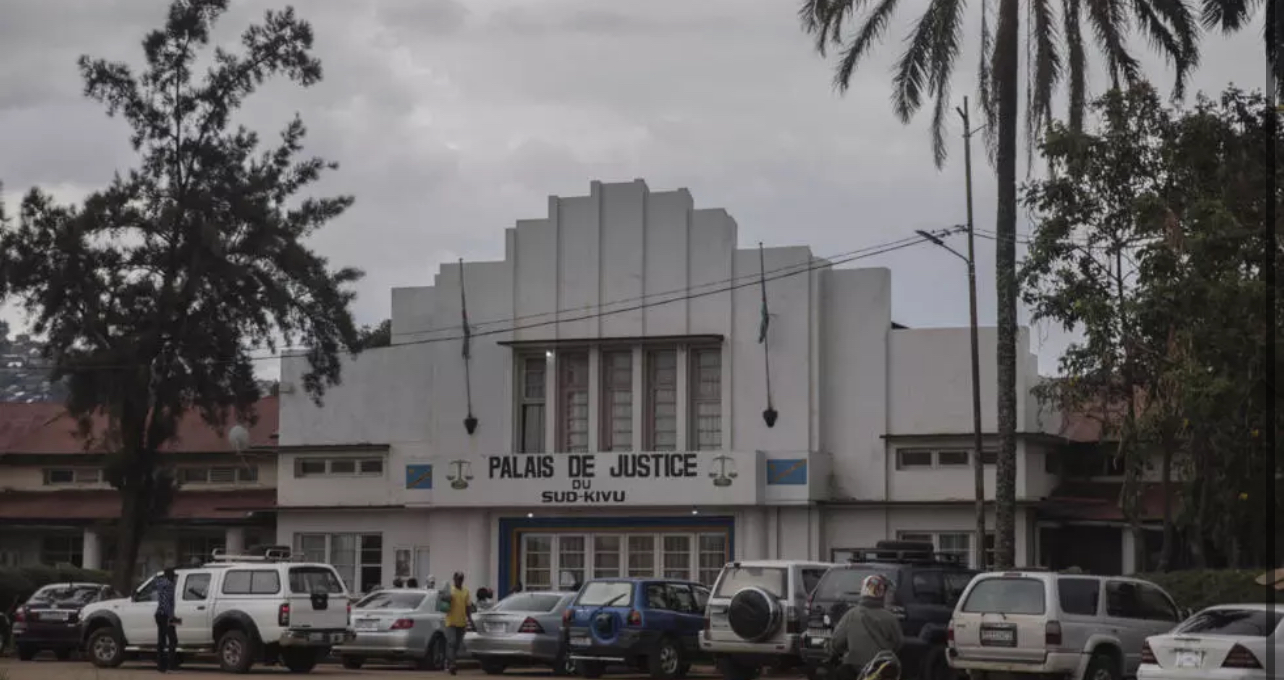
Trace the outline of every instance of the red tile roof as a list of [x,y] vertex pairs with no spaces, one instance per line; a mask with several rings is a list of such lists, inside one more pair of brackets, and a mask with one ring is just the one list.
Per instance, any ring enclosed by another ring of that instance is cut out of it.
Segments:
[[[1120,502],[1122,483],[1112,482],[1065,482],[1058,486],[1049,497],[1040,504],[1040,509],[1053,518],[1068,520],[1121,522],[1126,520]],[[1163,499],[1162,486],[1157,483],[1144,483],[1141,489],[1141,517],[1143,521],[1157,521],[1163,518]],[[1179,494],[1174,493],[1173,513],[1177,514]]]
[[[69,454],[102,452],[100,450],[86,449],[84,441],[76,436],[77,426],[74,419],[59,404],[34,404],[0,403],[0,454]],[[184,453],[202,453],[229,452],[233,449],[226,439],[226,428],[220,432],[204,423],[198,413],[189,412],[181,420],[178,428],[179,436],[161,449],[165,452]],[[256,408],[258,421],[250,430],[250,447],[275,448],[279,418],[279,398],[274,396],[261,399]],[[105,418],[95,417],[94,430],[100,432],[105,422]]]
[[[120,514],[120,496],[116,490],[60,490],[43,492],[20,492],[10,491],[0,494],[0,521],[17,520],[34,523],[44,521],[81,521],[118,519]],[[205,520],[244,520],[251,510],[275,507],[275,489],[248,489],[223,491],[191,491],[178,493],[165,519],[182,521]]]

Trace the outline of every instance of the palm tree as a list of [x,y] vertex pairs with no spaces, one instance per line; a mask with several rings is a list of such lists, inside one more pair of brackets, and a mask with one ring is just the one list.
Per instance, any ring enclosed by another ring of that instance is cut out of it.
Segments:
[[[1087,56],[1084,49],[1083,22],[1088,23],[1114,85],[1140,80],[1140,65],[1126,44],[1129,30],[1137,27],[1175,68],[1174,96],[1181,96],[1189,73],[1198,63],[1198,21],[1184,0],[1000,0],[980,0],[981,51],[978,78],[987,142],[997,174],[996,242],[998,421],[1000,443],[996,474],[996,568],[1009,568],[1015,565],[1016,364],[1017,300],[1016,262],[1018,87],[1021,6],[1028,10],[1027,45],[1031,53],[1027,83],[1026,131],[1028,143],[1051,118],[1051,102],[1064,77],[1067,82],[1069,123],[1081,130],[1086,102]],[[931,135],[935,161],[939,168],[945,160],[944,120],[949,101],[950,81],[960,50],[967,0],[930,0],[911,32],[893,71],[893,109],[902,122],[909,122],[929,97],[933,100]],[[815,38],[815,47],[823,57],[831,49],[841,50],[833,82],[844,93],[857,66],[881,40],[901,0],[804,0],[799,12],[804,30]],[[1218,5],[1237,18],[1260,0],[1205,0],[1205,20],[1209,15],[1208,6]],[[997,2],[996,24],[991,32],[992,6]]]
[[1278,59],[1278,39],[1284,29],[1284,15],[1277,14],[1274,0],[1202,0],[1202,23],[1207,30],[1220,30],[1224,33],[1233,33],[1244,29],[1262,5],[1265,5],[1263,33],[1267,63],[1272,81],[1268,84],[1278,92],[1284,84],[1284,63]]

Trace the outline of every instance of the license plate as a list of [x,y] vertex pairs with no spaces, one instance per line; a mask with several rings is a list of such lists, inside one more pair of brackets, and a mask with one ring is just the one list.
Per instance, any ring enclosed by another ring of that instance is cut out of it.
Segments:
[[325,634],[321,633],[309,633],[309,640],[313,642],[323,642],[326,638]]
[[355,630],[360,631],[374,631],[378,629],[377,621],[373,620],[358,620],[355,625]]
[[590,638],[586,635],[572,635],[570,638],[570,643],[575,646],[590,646]]
[[807,642],[810,647],[817,648],[821,648],[825,646],[828,640],[824,637],[809,637]]
[[1016,645],[1016,630],[1009,628],[983,628],[980,631],[980,636],[981,644],[987,646],[995,646],[1012,647]]
[[506,632],[507,627],[505,623],[484,623],[484,630],[489,633],[501,633]]
[[1203,663],[1203,653],[1198,651],[1182,650],[1177,650],[1175,656],[1175,667],[1189,669],[1202,667]]
[[40,619],[43,620],[62,621],[68,619],[68,613],[61,611],[46,611],[40,613]]

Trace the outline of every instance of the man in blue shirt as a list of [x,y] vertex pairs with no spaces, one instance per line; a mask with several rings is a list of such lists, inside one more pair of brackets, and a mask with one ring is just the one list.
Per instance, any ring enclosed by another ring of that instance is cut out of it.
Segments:
[[172,665],[176,655],[177,640],[176,625],[178,621],[175,616],[175,592],[177,577],[173,568],[167,568],[156,581],[157,606],[155,614],[157,629],[157,667],[160,672],[167,672]]

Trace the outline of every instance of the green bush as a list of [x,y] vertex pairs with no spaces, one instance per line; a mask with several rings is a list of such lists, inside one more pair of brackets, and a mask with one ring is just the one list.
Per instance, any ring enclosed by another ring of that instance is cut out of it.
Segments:
[[1149,580],[1163,587],[1176,601],[1179,606],[1195,611],[1214,605],[1223,604],[1284,602],[1284,593],[1256,583],[1255,579],[1261,574],[1261,570],[1190,570],[1164,573],[1138,574],[1138,578]]
[[24,602],[36,590],[51,583],[74,582],[110,583],[110,576],[108,572],[67,567],[58,568],[39,566],[38,567],[0,568],[0,611],[8,612],[14,607]]

